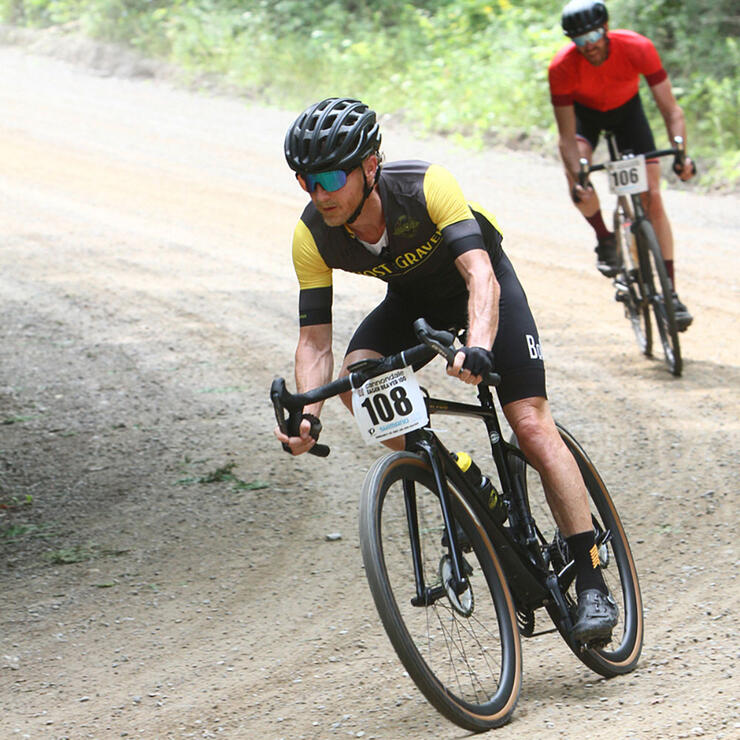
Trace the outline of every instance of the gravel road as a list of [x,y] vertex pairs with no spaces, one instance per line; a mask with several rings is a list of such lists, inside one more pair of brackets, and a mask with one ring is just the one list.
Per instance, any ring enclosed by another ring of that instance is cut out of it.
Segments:
[[[338,401],[326,404],[323,439],[333,447],[330,459],[288,458],[275,443],[268,389],[275,375],[291,378],[297,327],[297,287],[290,260],[290,236],[305,199],[282,160],[282,135],[296,112],[264,108],[254,101],[176,86],[147,65],[118,65],[62,42],[8,43],[0,45],[0,623],[0,735],[4,738],[460,738],[467,735],[428,706],[395,657],[370,599],[358,549],[357,504],[363,476],[381,448],[365,446]],[[594,269],[590,230],[570,207],[558,163],[531,154],[501,150],[472,153],[440,139],[422,140],[388,117],[383,122],[386,157],[421,157],[449,166],[468,194],[499,215],[507,250],[528,293],[542,335],[553,411],[587,449],[610,488],[633,546],[645,601],[646,633],[642,659],[634,674],[607,681],[586,669],[554,634],[524,641],[524,684],[513,720],[497,737],[732,738],[740,736],[738,661],[738,508],[740,433],[738,198],[671,189],[664,194],[676,234],[678,288],[696,320],[682,339],[685,375],[675,380],[659,360],[641,357],[607,282]],[[381,282],[342,274],[335,278],[335,353],[340,356],[355,324],[383,293]],[[464,394],[435,363],[423,371],[426,387]]]

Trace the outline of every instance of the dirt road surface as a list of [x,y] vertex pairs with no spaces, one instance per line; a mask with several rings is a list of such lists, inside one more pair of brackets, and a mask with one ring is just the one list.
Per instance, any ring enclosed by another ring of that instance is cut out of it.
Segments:
[[[136,69],[126,77],[0,44],[0,595],[0,738],[460,738],[468,735],[432,710],[405,674],[378,620],[363,573],[358,545],[357,506],[363,475],[381,449],[366,446],[336,399],[325,406],[323,439],[334,448],[329,460],[287,457],[275,442],[268,388],[275,375],[290,377],[297,330],[297,288],[290,260],[289,238],[305,199],[282,160],[282,135],[296,112],[267,109],[244,100],[182,89]],[[641,357],[608,283],[594,269],[590,231],[568,204],[562,174],[554,160],[500,150],[474,154],[439,140],[418,140],[386,118],[383,143],[387,158],[422,157],[449,166],[470,195],[499,215],[506,248],[529,294],[542,336],[554,412],[588,450],[611,489],[634,547],[646,610],[645,647],[636,672],[607,681],[586,669],[554,634],[524,641],[524,683],[514,719],[496,737],[731,738],[740,736],[738,654],[739,596],[737,538],[740,437],[738,199],[669,189],[665,197],[678,242],[678,286],[696,321],[681,339],[686,366],[682,379],[672,378],[661,361]],[[355,324],[383,293],[381,282],[343,274],[335,276],[335,353],[340,356]],[[435,364],[424,370],[424,385],[441,392],[466,393]]]

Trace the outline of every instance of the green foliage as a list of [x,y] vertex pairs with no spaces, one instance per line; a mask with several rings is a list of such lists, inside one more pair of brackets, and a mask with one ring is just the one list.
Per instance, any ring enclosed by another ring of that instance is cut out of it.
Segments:
[[737,0],[622,0],[615,4],[614,20],[620,25],[647,35],[655,44],[672,76],[682,80],[689,79],[698,71],[705,75],[717,77],[738,76],[737,56],[727,56],[724,41],[737,39],[740,34],[740,14],[738,10]]
[[[564,41],[559,22],[563,0],[361,0],[77,0],[0,0],[0,19],[23,25],[73,24],[90,36],[110,41],[125,42],[194,72],[210,72],[270,103],[297,109],[324,96],[351,95],[364,99],[378,110],[400,115],[420,132],[450,133],[476,146],[493,141],[555,150],[555,130],[547,82],[547,64]],[[740,29],[735,0],[608,0],[612,27],[627,27],[649,36],[657,46],[687,120],[690,152],[700,160],[704,181],[740,182],[737,165],[740,143],[738,93],[738,36]],[[663,136],[663,122],[647,94],[648,111],[658,139]]]
[[179,480],[177,483],[181,485],[188,485],[194,483],[211,483],[228,482],[233,484],[232,491],[253,490],[261,490],[269,487],[268,483],[257,480],[247,482],[237,477],[232,471],[236,467],[236,463],[231,462],[217,468],[210,472],[198,477],[190,476]]

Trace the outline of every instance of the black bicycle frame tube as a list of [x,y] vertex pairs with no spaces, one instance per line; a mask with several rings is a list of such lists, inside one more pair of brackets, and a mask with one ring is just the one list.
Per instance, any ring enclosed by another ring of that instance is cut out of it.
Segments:
[[445,401],[433,398],[428,399],[428,414],[437,413],[470,417],[476,417],[482,419],[486,427],[492,455],[505,496],[512,502],[515,508],[514,514],[521,524],[525,534],[527,546],[539,565],[545,567],[539,551],[539,542],[533,525],[532,518],[524,503],[522,491],[514,491],[514,482],[510,479],[508,466],[505,458],[500,426],[489,387],[485,385],[478,386],[479,406],[469,404]]
[[403,486],[405,507],[410,540],[413,566],[415,578],[417,596],[415,600],[421,604],[426,604],[426,589],[421,562],[421,550],[419,533],[416,500],[415,483],[410,479],[403,478]]
[[435,445],[426,440],[421,440],[418,445],[424,452],[431,466],[439,496],[442,514],[449,541],[449,550],[452,562],[456,593],[460,593],[465,588],[466,580],[461,568],[460,559],[460,552],[457,541],[457,534],[450,511],[450,494],[442,463],[439,456]]
[[[514,540],[506,528],[487,517],[482,506],[472,494],[470,498],[502,563],[508,584],[518,604],[534,608],[541,606],[550,593],[544,581],[546,570],[540,555],[539,563],[530,549],[524,547]],[[510,500],[515,501],[517,510],[514,514],[523,524],[524,529],[535,537],[531,517],[526,510],[521,490],[512,494],[512,485],[504,455],[504,445],[490,390],[487,386],[479,386],[479,398],[482,390],[481,406],[428,398],[429,412],[479,418],[483,420],[489,432],[489,439],[501,484]],[[449,451],[436,436],[433,443],[425,442],[425,447],[434,446],[437,457],[448,461],[446,466],[442,463],[444,475],[437,485],[450,495],[446,485],[446,476],[451,479],[457,489],[469,491],[469,486]]]

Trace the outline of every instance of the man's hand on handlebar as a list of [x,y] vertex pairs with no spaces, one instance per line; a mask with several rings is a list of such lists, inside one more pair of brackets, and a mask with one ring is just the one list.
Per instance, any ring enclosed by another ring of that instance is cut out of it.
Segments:
[[691,158],[687,156],[684,158],[682,168],[678,169],[676,164],[674,164],[674,170],[681,181],[686,181],[692,178],[696,172],[696,168],[694,163]]
[[[317,417],[304,413],[304,417],[301,421],[299,429],[299,436],[289,436],[281,431],[277,425],[274,430],[276,438],[285,446],[287,444],[292,455],[299,455],[307,452],[316,444],[319,432],[315,431],[318,424],[318,429],[320,432],[320,423]],[[312,434],[312,427],[314,431]]]
[[588,207],[588,206],[592,205],[597,196],[595,191],[591,183],[587,181],[585,187],[578,183],[574,184],[571,190],[571,196],[574,203]]
[[473,385],[478,385],[482,380],[483,376],[492,371],[494,365],[492,352],[481,347],[464,347],[456,352],[453,363],[447,367],[447,374],[454,377],[457,377],[464,382]]

